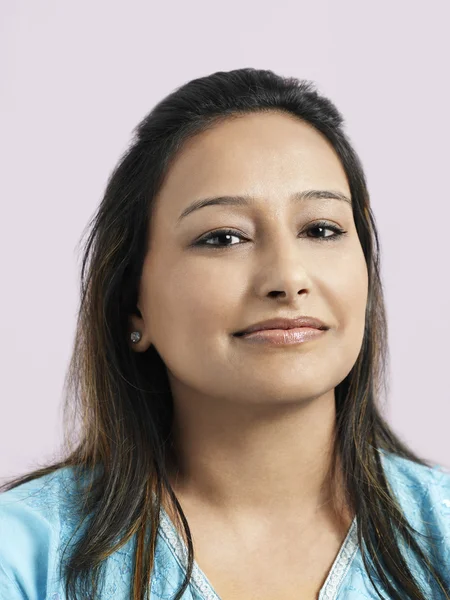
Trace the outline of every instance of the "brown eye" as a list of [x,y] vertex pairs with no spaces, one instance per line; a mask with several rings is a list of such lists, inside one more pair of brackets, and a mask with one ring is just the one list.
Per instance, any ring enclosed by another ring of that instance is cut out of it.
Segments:
[[[245,240],[241,233],[232,229],[222,229],[210,232],[192,245],[194,246],[198,246],[218,248],[225,248],[239,245],[239,243],[227,243],[234,237],[235,237],[241,240]],[[338,239],[347,232],[335,225],[324,221],[319,221],[309,226],[306,230],[306,232],[315,231],[319,232],[320,236],[307,236],[307,237],[318,240],[329,241]],[[225,243],[206,243],[212,240],[219,239],[220,237]],[[322,235],[322,232],[327,230],[332,231],[334,235]]]
[[206,242],[212,239],[224,238],[228,238],[228,240],[233,237],[236,237],[240,239],[245,239],[238,231],[230,229],[223,229],[221,230],[217,230],[209,233],[194,244],[196,246],[202,246],[223,247],[234,246],[239,244],[206,244]]
[[316,231],[323,232],[327,230],[332,231],[333,235],[322,236],[322,235],[314,239],[319,239],[328,241],[329,240],[336,240],[347,232],[337,226],[324,221],[320,221],[313,224],[308,227],[306,231],[309,233],[311,231]]

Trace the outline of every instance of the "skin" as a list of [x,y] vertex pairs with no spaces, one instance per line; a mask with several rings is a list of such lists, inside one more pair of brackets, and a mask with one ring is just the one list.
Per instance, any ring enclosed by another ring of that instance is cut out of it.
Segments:
[[[173,162],[155,203],[149,232],[150,240],[140,284],[138,306],[141,316],[131,315],[130,331],[141,331],[141,342],[129,345],[136,352],[145,352],[152,343],[166,364],[175,407],[175,438],[178,460],[172,483],[195,529],[222,531],[232,545],[245,542],[248,552],[276,536],[292,549],[295,539],[304,540],[298,551],[317,538],[320,522],[336,543],[329,560],[347,532],[329,514],[330,491],[327,476],[336,414],[334,389],[351,371],[362,346],[368,288],[367,268],[355,226],[351,204],[333,199],[314,199],[291,203],[288,198],[295,192],[312,189],[337,191],[351,198],[347,179],[339,159],[326,137],[306,123],[284,113],[249,114],[222,123],[188,141]],[[307,315],[320,318],[330,329],[317,340],[281,347],[251,344],[231,335],[261,320],[281,316]],[[255,198],[248,207],[209,206],[194,212],[177,224],[178,217],[194,200],[214,196],[247,194]],[[235,228],[243,237],[221,237],[208,241],[224,248],[189,246],[206,233],[222,228]],[[332,242],[319,238],[334,234],[329,230],[306,233],[307,226],[322,218],[348,232]],[[353,515],[346,514],[345,528]]]

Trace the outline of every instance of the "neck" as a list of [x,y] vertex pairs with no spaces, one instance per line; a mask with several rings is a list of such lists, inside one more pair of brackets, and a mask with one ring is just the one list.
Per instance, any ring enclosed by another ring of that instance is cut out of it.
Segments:
[[175,400],[174,423],[174,451],[169,467],[171,485],[178,497],[201,506],[206,510],[230,519],[263,518],[305,521],[316,514],[332,514],[348,523],[350,514],[345,507],[342,477],[339,459],[335,478],[331,478],[335,430],[335,411],[334,390],[320,397],[295,404],[262,407],[216,402],[211,409],[211,400],[183,394],[183,401]]

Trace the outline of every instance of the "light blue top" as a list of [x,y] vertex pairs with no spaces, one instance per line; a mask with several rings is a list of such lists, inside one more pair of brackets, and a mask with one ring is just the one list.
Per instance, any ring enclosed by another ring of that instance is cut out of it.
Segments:
[[[65,600],[63,584],[59,581],[57,568],[60,555],[60,548],[69,538],[77,522],[76,515],[67,505],[74,482],[72,469],[65,468],[0,494],[0,600]],[[435,562],[449,578],[444,583],[450,591],[450,471],[442,466],[424,467],[397,456],[380,452],[389,481],[409,521],[420,532],[437,534]],[[319,595],[319,600],[344,600],[379,599],[365,570],[357,543],[356,517],[351,526]],[[187,553],[186,546],[163,508],[160,529],[157,540],[156,558],[151,587],[151,600],[171,600],[184,579]],[[135,538],[108,558],[105,583],[101,599],[128,600],[131,583],[131,559]],[[183,595],[183,600],[219,600],[218,595],[202,570],[194,563],[193,579]],[[412,572],[419,574],[430,591],[427,597],[435,599],[445,597],[428,580],[422,566],[416,564],[406,548]],[[419,544],[427,549],[431,546],[418,535]],[[378,585],[379,579],[373,574],[374,580]]]

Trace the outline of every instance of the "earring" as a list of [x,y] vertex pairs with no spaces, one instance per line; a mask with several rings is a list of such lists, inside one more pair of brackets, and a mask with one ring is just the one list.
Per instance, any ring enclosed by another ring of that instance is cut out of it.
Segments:
[[141,334],[139,331],[135,331],[131,333],[131,336],[130,336],[133,343],[137,343],[141,338]]

